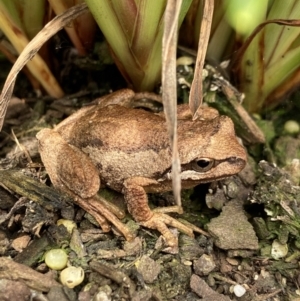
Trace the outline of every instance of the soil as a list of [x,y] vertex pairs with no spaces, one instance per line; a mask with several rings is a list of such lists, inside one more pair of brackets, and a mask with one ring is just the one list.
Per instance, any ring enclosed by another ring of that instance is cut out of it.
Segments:
[[[230,300],[254,301],[265,300],[299,300],[300,273],[299,269],[300,245],[299,234],[300,226],[299,147],[300,135],[278,137],[275,151],[268,147],[269,142],[263,147],[269,152],[261,153],[261,147],[249,147],[249,161],[247,167],[238,175],[220,182],[198,186],[194,190],[182,192],[184,214],[173,216],[187,221],[205,230],[208,235],[197,235],[193,238],[179,233],[174,229],[174,233],[178,238],[178,248],[166,248],[158,232],[140,227],[128,213],[122,221],[137,235],[133,241],[128,242],[115,230],[105,233],[99,228],[95,220],[70,200],[53,189],[40,162],[35,135],[41,128],[52,125],[73,112],[84,103],[109,91],[96,86],[89,92],[81,90],[63,99],[55,100],[36,98],[32,92],[22,99],[16,97],[11,103],[1,137],[0,206],[0,300],[108,300],[190,300],[221,301]],[[44,262],[45,253],[51,249],[62,249],[67,253],[69,265],[83,268],[84,278],[82,283],[72,288],[62,285],[60,281],[61,270],[50,269]],[[173,205],[173,198],[171,193],[149,196],[151,206]],[[102,189],[101,194],[126,212],[122,196],[112,191]],[[279,156],[284,169],[257,158],[270,158],[270,152],[285,154]],[[74,221],[76,226],[71,233],[62,225],[56,223],[61,219]]]

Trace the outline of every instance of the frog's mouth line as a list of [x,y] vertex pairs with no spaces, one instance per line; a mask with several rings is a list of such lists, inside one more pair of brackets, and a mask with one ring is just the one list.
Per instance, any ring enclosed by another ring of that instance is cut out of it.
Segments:
[[[228,157],[230,158],[221,159],[217,160],[215,159],[211,159],[213,160],[213,164],[212,164],[210,169],[202,172],[198,170],[194,170],[197,171],[199,173],[206,173],[210,171],[214,168],[215,168],[219,165],[225,162],[231,165],[243,166],[241,165],[243,165],[245,161],[242,159],[238,157]],[[181,171],[192,170],[193,170],[192,166],[192,162],[189,162],[191,163],[181,165]]]
[[[202,172],[198,170],[193,170],[191,163],[181,165],[181,170],[180,175],[181,181],[188,180],[211,182],[228,177],[237,173],[243,169],[245,165],[245,161],[243,159],[235,157],[232,157],[221,160],[215,160],[210,169]],[[169,168],[158,181],[172,180],[172,175],[171,168]],[[219,167],[221,171],[219,177],[217,172],[215,171]],[[225,170],[230,170],[230,172],[226,173]],[[220,166],[222,164],[222,169]]]

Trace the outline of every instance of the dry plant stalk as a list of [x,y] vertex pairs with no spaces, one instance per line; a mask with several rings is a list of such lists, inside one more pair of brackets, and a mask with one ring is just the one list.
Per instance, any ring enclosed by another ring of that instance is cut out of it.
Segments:
[[[165,24],[163,37],[162,60],[162,85],[164,109],[171,141],[172,153],[172,180],[174,197],[177,205],[182,212],[180,193],[181,189],[180,172],[181,167],[179,155],[177,147],[177,105],[176,60],[177,36],[178,19],[182,1],[168,0],[165,15]],[[198,109],[201,105],[203,96],[202,93],[202,71],[206,54],[209,39],[214,7],[214,0],[206,0],[204,3],[204,8],[201,26],[196,64],[195,75],[191,88],[189,101],[189,105],[193,115],[194,120],[198,117],[197,112]]]
[[211,28],[212,21],[214,8],[214,0],[204,0],[204,6],[202,19],[199,39],[198,46],[197,56],[195,66],[194,78],[191,87],[189,99],[189,105],[193,116],[193,120],[197,119],[198,116],[197,111],[200,106],[201,106],[203,97],[202,80],[202,72],[206,55],[208,44]]
[[[9,40],[13,49],[1,47],[4,53],[12,52],[6,57],[14,62],[18,59],[12,57],[17,53],[22,53],[23,49],[28,45],[31,35],[35,36],[35,30],[40,28],[42,21],[36,23],[37,20],[33,16],[38,14],[34,12],[31,18],[33,23],[30,27],[26,27],[26,23],[28,20],[27,10],[25,6],[29,9],[31,5],[37,7],[40,5],[34,5],[31,0],[23,3],[20,1],[10,1],[11,5],[8,4],[9,1],[0,1],[0,28],[3,33]],[[30,77],[27,78],[32,82],[33,87],[38,88],[41,86],[47,91],[47,93],[53,97],[58,98],[63,95],[63,91],[43,58],[38,53],[32,60],[28,61],[26,70],[30,70]],[[39,85],[35,85],[38,81]],[[40,1],[41,4],[44,1]]]
[[178,19],[181,6],[182,0],[168,0],[166,8],[164,22],[164,28],[162,48],[162,85],[164,110],[166,118],[172,151],[172,179],[173,191],[176,204],[179,206],[181,211],[181,199],[180,194],[181,190],[180,169],[180,162],[177,144],[177,93],[176,70],[176,56],[178,23]]

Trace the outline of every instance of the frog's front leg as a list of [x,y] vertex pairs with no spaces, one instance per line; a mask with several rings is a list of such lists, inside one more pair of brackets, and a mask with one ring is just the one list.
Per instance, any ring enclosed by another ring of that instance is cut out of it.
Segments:
[[77,148],[65,142],[59,133],[50,129],[43,129],[36,135],[39,142],[39,151],[44,165],[55,188],[56,188],[70,196],[81,207],[95,217],[102,229],[106,232],[110,231],[110,226],[107,221],[111,222],[125,237],[128,241],[132,239],[133,235],[126,227],[112,212],[96,195],[100,187],[100,180],[98,171],[88,156]]
[[165,239],[168,246],[176,246],[177,242],[175,237],[172,233],[168,228],[167,225],[174,227],[186,234],[193,237],[193,231],[203,233],[202,230],[192,225],[188,226],[169,216],[164,212],[174,212],[181,213],[182,209],[178,206],[166,207],[153,210],[153,211],[149,208],[147,195],[144,187],[154,186],[160,184],[155,180],[150,179],[142,177],[133,177],[135,178],[130,178],[124,181],[123,192],[127,205],[128,210],[130,213],[138,223],[145,227],[158,230],[162,234]]

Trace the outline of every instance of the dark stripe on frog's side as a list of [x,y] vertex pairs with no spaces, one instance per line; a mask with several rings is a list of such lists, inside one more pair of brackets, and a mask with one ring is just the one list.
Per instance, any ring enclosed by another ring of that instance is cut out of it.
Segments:
[[104,146],[103,141],[97,138],[91,138],[93,139],[89,139],[79,145],[80,148],[84,148],[88,146],[90,146],[94,148],[99,148]]
[[[151,150],[155,152],[155,153],[159,153],[162,149],[170,149],[169,144],[170,143],[163,143],[165,144],[155,145],[150,145],[143,147],[139,147],[138,149],[135,147],[130,148],[130,145],[127,146],[126,149],[122,148],[122,151],[127,153],[130,154],[134,153],[138,153],[138,150],[143,151],[147,150]],[[93,138],[91,139],[87,139],[78,145],[76,145],[78,148],[83,149],[88,147],[97,148],[102,148],[108,150],[106,151],[113,150],[118,150],[118,146],[112,147],[107,146],[99,139]]]

